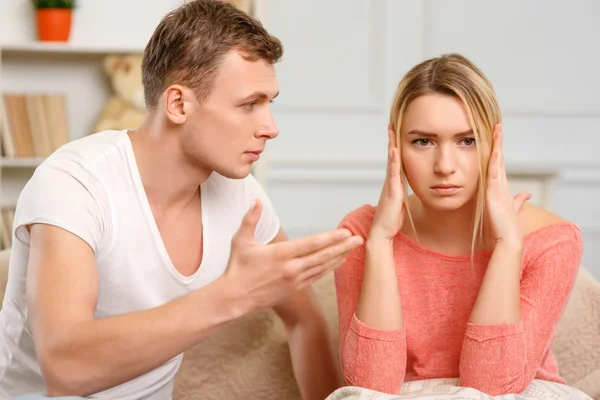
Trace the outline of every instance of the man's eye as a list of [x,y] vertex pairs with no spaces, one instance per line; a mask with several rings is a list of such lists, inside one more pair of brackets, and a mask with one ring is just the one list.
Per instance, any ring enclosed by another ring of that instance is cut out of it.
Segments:
[[254,102],[247,103],[246,102],[245,107],[251,110],[252,110],[257,103],[256,101],[252,101]]

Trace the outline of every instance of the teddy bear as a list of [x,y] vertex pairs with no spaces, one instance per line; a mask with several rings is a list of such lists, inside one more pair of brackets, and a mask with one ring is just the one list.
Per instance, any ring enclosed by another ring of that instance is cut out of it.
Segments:
[[124,55],[109,55],[105,57],[103,65],[105,73],[107,74],[113,92],[105,104],[97,120],[93,129],[93,133],[108,130],[135,129],[141,125],[146,114],[146,110],[141,73],[142,55],[132,54]]

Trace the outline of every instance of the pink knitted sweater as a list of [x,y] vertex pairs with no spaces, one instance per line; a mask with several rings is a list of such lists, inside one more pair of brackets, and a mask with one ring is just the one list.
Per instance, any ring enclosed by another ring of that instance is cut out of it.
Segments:
[[[577,226],[569,222],[557,222],[529,234],[524,239],[524,254],[521,272],[521,302],[522,320],[515,324],[481,325],[468,322],[492,251],[477,253],[472,266],[470,255],[460,256],[447,255],[424,248],[400,232],[394,242],[394,257],[403,313],[403,329],[395,331],[380,330],[362,323],[355,315],[362,284],[365,256],[365,245],[354,250],[348,257],[346,263],[335,271],[339,319],[340,351],[342,366],[348,384],[389,393],[397,393],[403,381],[437,378],[460,377],[460,385],[472,387],[492,395],[522,392],[534,378],[562,383],[555,358],[550,351],[556,326],[565,307],[576,278],[582,255],[582,236]],[[371,206],[365,205],[347,215],[339,225],[366,239],[376,210]]]

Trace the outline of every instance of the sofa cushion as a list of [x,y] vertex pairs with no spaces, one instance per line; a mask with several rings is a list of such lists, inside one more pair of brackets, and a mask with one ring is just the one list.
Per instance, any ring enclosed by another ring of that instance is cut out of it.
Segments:
[[[288,347],[282,323],[273,311],[264,311],[251,314],[220,328],[202,342],[186,352],[180,370],[175,379],[174,400],[198,398],[207,399],[281,399],[300,400],[301,398],[294,376]],[[313,285],[326,317],[332,340],[337,337],[337,310],[332,272]],[[334,345],[335,354],[337,359],[337,345]]]
[[552,350],[557,360],[561,374],[570,385],[583,391],[594,398],[600,399],[600,283],[595,280],[586,269],[581,268],[572,294],[567,305],[565,312],[557,328],[556,337]]
[[273,311],[264,311],[250,314],[219,328],[199,344],[185,352],[181,368],[175,378],[174,399],[193,399],[200,398],[208,400],[239,399],[301,399],[294,377],[287,344],[284,336],[283,327]]

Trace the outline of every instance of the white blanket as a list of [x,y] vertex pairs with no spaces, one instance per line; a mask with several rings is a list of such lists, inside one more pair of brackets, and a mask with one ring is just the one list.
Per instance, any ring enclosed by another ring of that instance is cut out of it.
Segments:
[[454,379],[436,379],[405,382],[402,387],[399,394],[395,395],[386,394],[367,389],[351,386],[341,388],[332,393],[326,400],[402,400],[406,399],[421,400],[538,400],[593,400],[589,396],[578,390],[569,386],[541,380],[534,380],[522,394],[511,394],[495,396],[491,396],[472,388],[457,386],[458,380]]

